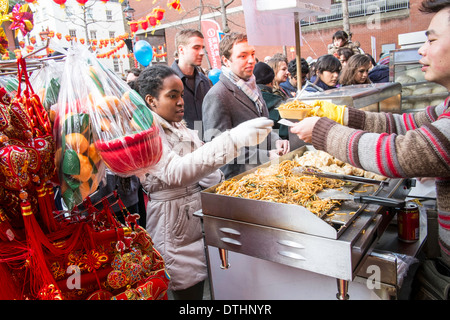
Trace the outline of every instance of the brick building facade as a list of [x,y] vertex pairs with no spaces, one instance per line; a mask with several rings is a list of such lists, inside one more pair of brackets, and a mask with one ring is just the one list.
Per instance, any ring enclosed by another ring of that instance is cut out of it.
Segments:
[[[398,49],[398,34],[422,31],[426,30],[431,19],[430,15],[423,14],[418,10],[421,0],[409,0],[409,5],[406,0],[407,8],[393,11],[377,13],[378,14],[350,18],[350,29],[353,35],[353,41],[359,41],[363,50],[368,53],[372,53],[372,38],[375,39],[375,48],[377,56],[382,52],[382,46],[388,44]],[[158,0],[153,4],[153,0],[129,0],[129,5],[135,9],[134,19],[139,20],[151,12],[154,7],[159,6],[166,9],[164,20],[154,29],[140,30],[135,34],[140,39],[146,39],[154,47],[163,48],[168,54],[167,59],[161,62],[170,64],[174,61],[173,54],[175,50],[174,37],[177,31],[186,28],[194,28],[199,29],[199,0],[181,0],[182,8],[180,12],[166,6],[167,0]],[[301,49],[302,57],[309,57],[316,58],[327,53],[327,47],[335,31],[342,29],[342,19],[333,22],[319,23],[302,26],[303,45]],[[244,15],[241,0],[236,0],[227,7],[227,16],[228,26],[231,31],[246,32]],[[203,0],[202,18],[216,20],[222,27],[222,16],[220,10],[216,10],[221,6],[219,0]],[[295,58],[295,53],[292,47],[256,46],[257,57],[261,60],[268,55],[272,55],[277,52],[284,52],[290,59]],[[209,68],[205,60],[203,68]]]

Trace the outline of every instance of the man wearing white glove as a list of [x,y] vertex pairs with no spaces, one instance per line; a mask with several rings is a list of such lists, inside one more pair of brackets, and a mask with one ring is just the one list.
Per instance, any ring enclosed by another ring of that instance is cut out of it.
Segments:
[[[253,70],[256,63],[254,46],[249,45],[245,34],[237,33],[226,34],[220,43],[219,48],[223,66],[219,81],[209,90],[203,101],[202,109],[203,117],[204,141],[210,141],[225,131],[233,128],[238,129],[239,125],[248,120],[255,119],[256,123],[261,123],[254,118],[269,117],[267,107],[253,75]],[[225,175],[226,179],[253,168],[274,158],[289,152],[289,142],[281,139],[273,130],[268,136],[266,140],[257,138],[259,144],[254,144],[242,151],[240,156],[221,168]],[[255,139],[246,137],[244,130],[240,139]]]

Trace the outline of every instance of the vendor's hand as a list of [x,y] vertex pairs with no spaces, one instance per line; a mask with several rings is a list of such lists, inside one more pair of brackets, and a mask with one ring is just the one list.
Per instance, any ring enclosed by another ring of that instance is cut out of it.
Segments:
[[247,146],[252,146],[260,144],[268,135],[272,131],[273,121],[265,117],[261,117],[246,121],[240,124],[234,128],[230,130],[230,135],[238,149]]
[[344,120],[346,108],[346,106],[342,105],[336,105],[330,102],[320,100],[313,102],[313,110],[311,110],[310,115],[315,116],[322,117],[326,117],[340,124],[344,124]]
[[269,159],[272,160],[276,158],[289,152],[290,150],[290,145],[288,140],[281,140],[281,139],[276,141],[276,148],[269,151]]
[[318,117],[307,117],[290,128],[290,131],[298,136],[298,138],[308,143],[312,142],[312,135],[313,129],[315,125],[320,118]]
[[276,153],[281,156],[289,152],[290,150],[290,145],[288,140],[283,140],[281,139],[276,141]]

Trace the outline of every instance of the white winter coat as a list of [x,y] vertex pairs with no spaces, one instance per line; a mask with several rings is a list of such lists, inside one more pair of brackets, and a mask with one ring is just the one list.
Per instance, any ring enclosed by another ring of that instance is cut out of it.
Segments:
[[223,174],[217,169],[237,156],[238,152],[228,132],[224,133],[209,143],[203,144],[195,132],[187,128],[184,123],[170,123],[153,113],[155,119],[159,122],[164,148],[163,155],[158,165],[143,177],[141,177],[141,182],[149,197],[147,208],[147,229],[154,242],[154,246],[163,256],[171,280],[169,286],[169,290],[180,290],[188,288],[206,278],[207,270],[200,218],[193,216],[193,213],[201,209],[200,192],[202,187],[211,186],[223,180]]

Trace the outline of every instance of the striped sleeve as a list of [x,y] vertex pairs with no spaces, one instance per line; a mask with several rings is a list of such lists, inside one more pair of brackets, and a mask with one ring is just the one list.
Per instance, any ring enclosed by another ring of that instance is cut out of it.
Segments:
[[443,118],[430,125],[423,126],[415,130],[409,130],[405,135],[399,135],[395,133],[372,133],[343,126],[324,118],[318,121],[314,129],[312,142],[315,148],[326,151],[341,160],[352,165],[392,178],[411,177],[450,176],[450,129],[445,133],[446,128],[450,128],[450,118]]

